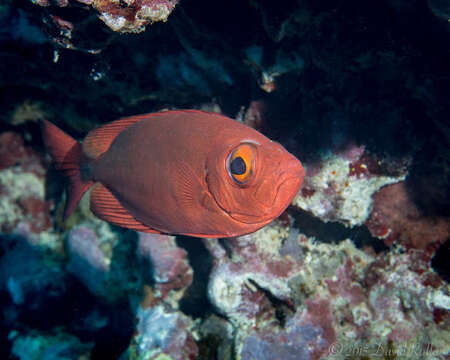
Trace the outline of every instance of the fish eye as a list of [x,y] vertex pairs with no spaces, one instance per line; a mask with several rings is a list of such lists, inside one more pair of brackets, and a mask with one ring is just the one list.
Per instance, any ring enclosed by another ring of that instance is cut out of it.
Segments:
[[228,171],[233,180],[239,184],[243,184],[247,182],[252,176],[254,171],[254,166],[255,158],[253,146],[250,144],[245,143],[241,144],[231,152],[228,158],[227,163]]

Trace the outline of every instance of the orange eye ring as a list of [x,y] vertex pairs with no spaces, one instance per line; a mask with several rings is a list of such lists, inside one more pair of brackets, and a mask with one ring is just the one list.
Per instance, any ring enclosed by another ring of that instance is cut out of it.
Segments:
[[239,184],[243,184],[247,182],[251,179],[254,172],[255,156],[254,149],[252,145],[245,143],[239,145],[236,149],[232,151],[228,158],[227,164],[228,172],[232,179]]

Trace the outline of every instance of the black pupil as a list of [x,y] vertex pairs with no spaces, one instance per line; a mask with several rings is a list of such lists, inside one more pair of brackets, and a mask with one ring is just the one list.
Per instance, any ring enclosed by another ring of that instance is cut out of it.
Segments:
[[241,175],[245,173],[246,171],[246,165],[242,157],[235,157],[237,158],[233,159],[230,165],[230,169],[232,174],[239,175]]

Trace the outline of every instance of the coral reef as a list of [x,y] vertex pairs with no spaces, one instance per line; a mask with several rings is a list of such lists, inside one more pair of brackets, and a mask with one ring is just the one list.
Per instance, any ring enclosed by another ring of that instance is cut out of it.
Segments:
[[57,249],[62,244],[54,233],[50,213],[54,203],[45,199],[44,179],[46,171],[41,156],[30,148],[25,145],[21,135],[13,132],[5,132],[0,135],[0,197],[1,201],[0,212],[0,228],[2,232],[11,233],[25,236],[35,243],[39,243]]
[[66,247],[69,257],[69,261],[67,265],[67,271],[76,277],[94,294],[98,296],[104,295],[106,297],[110,297],[108,289],[105,289],[109,268],[109,261],[100,248],[99,240],[94,231],[87,227],[79,226],[69,232],[66,243]]
[[196,359],[198,350],[194,340],[190,332],[193,326],[192,320],[191,320],[181,313],[166,310],[163,306],[159,305],[148,309],[139,309],[137,314],[138,320],[137,329],[137,333],[127,351],[121,358],[122,360],[130,359],[128,360],[140,359],[138,360],[151,359],[159,360],[168,359],[178,360],[191,359]]
[[178,303],[187,287],[192,283],[193,274],[192,269],[189,265],[186,252],[177,246],[175,242],[175,237],[153,234],[139,233],[138,248],[137,246],[138,257],[144,268],[145,273],[151,274],[154,282],[152,297],[153,295],[152,303],[163,301],[169,304],[174,308],[178,308]]
[[143,233],[138,233],[137,254],[145,280],[151,273],[152,286],[144,285],[144,295],[137,311],[137,324],[136,333],[130,345],[120,359],[172,359],[176,360],[195,359],[198,353],[198,349],[192,334],[194,323],[191,319],[178,310],[179,302],[185,291],[192,281],[192,270],[187,261],[186,252],[176,245],[175,238],[171,236]]
[[227,252],[222,247],[217,240],[207,240],[206,245],[215,258],[216,263],[211,275],[208,292],[211,302],[221,311],[236,324],[241,327],[248,328],[253,326],[259,321],[269,320],[275,314],[265,311],[271,308],[264,294],[263,288],[269,291],[277,298],[287,300],[289,292],[288,281],[298,271],[302,264],[297,264],[291,259],[286,260],[275,256],[282,236],[281,232],[287,236],[286,230],[279,228],[269,228],[271,229],[257,231],[258,242],[254,242],[254,237],[250,235],[243,237],[227,240],[227,248],[234,250],[230,255],[234,256],[233,261],[227,261]]
[[300,193],[294,200],[294,205],[315,215],[325,221],[338,221],[350,227],[363,224],[367,219],[372,208],[372,195],[383,186],[404,180],[406,173],[406,169],[398,171],[400,173],[387,175],[380,174],[380,164],[368,154],[364,154],[364,147],[359,147],[352,145],[340,153],[331,155],[323,158],[318,163],[309,165],[307,169],[307,174],[304,185]]
[[450,237],[450,218],[446,217],[432,216],[424,216],[414,203],[409,195],[404,182],[400,182],[383,188],[373,195],[374,202],[372,212],[366,224],[373,235],[383,240],[387,246],[395,242],[400,244],[408,248],[427,249],[432,255],[436,249]]
[[[131,32],[136,33],[144,31],[147,25],[159,21],[166,21],[168,17],[175,7],[179,0],[150,0],[138,1],[132,0],[119,3],[115,1],[105,0],[76,0],[80,3],[87,6],[91,6],[99,12],[98,16],[111,30],[123,33]],[[53,19],[58,23],[60,27],[70,31],[73,31],[73,24],[53,15]],[[45,7],[51,6],[50,0],[30,0],[35,4]],[[70,6],[69,0],[57,0],[54,4],[60,7],[65,7]]]
[[99,18],[112,30],[124,33],[127,32],[141,32],[145,30],[146,25],[159,21],[166,21],[168,17],[175,7],[179,0],[151,0],[137,1],[133,0],[124,2],[125,6],[118,4],[114,1],[106,0],[93,0],[92,5],[99,13]]
[[215,257],[215,265],[210,284],[209,297],[220,312],[227,316],[237,331],[236,351],[240,359],[269,359],[275,357],[309,359],[320,359],[332,355],[336,358],[344,358],[358,349],[371,358],[377,356],[376,352],[390,348],[393,353],[431,348],[436,356],[444,356],[450,349],[445,339],[448,335],[449,307],[449,288],[430,267],[427,257],[417,250],[401,254],[395,250],[375,256],[356,249],[350,240],[343,241],[338,246],[321,244],[294,231],[288,236],[270,236],[279,226],[271,226],[245,238],[226,243],[226,251],[216,241],[208,241],[208,245]]

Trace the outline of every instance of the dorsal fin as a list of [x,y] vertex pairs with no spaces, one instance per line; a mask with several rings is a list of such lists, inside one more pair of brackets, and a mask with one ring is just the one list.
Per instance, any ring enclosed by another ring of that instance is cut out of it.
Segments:
[[223,115],[199,110],[195,110],[167,110],[154,113],[138,115],[119,119],[93,130],[87,135],[82,144],[84,154],[90,158],[95,159],[108,150],[114,140],[119,133],[131,125],[144,119],[156,118],[157,117],[175,115],[183,116],[195,114],[223,117]]
[[157,233],[162,233],[143,224],[137,220],[124,208],[113,194],[103,185],[99,183],[94,188],[91,194],[90,207],[92,212],[98,217],[112,224],[142,232]]
[[94,159],[98,158],[102,154],[108,150],[111,144],[118,134],[126,128],[135,123],[148,117],[148,115],[138,115],[117,120],[93,130],[89,133],[82,143],[83,151],[89,158]]

